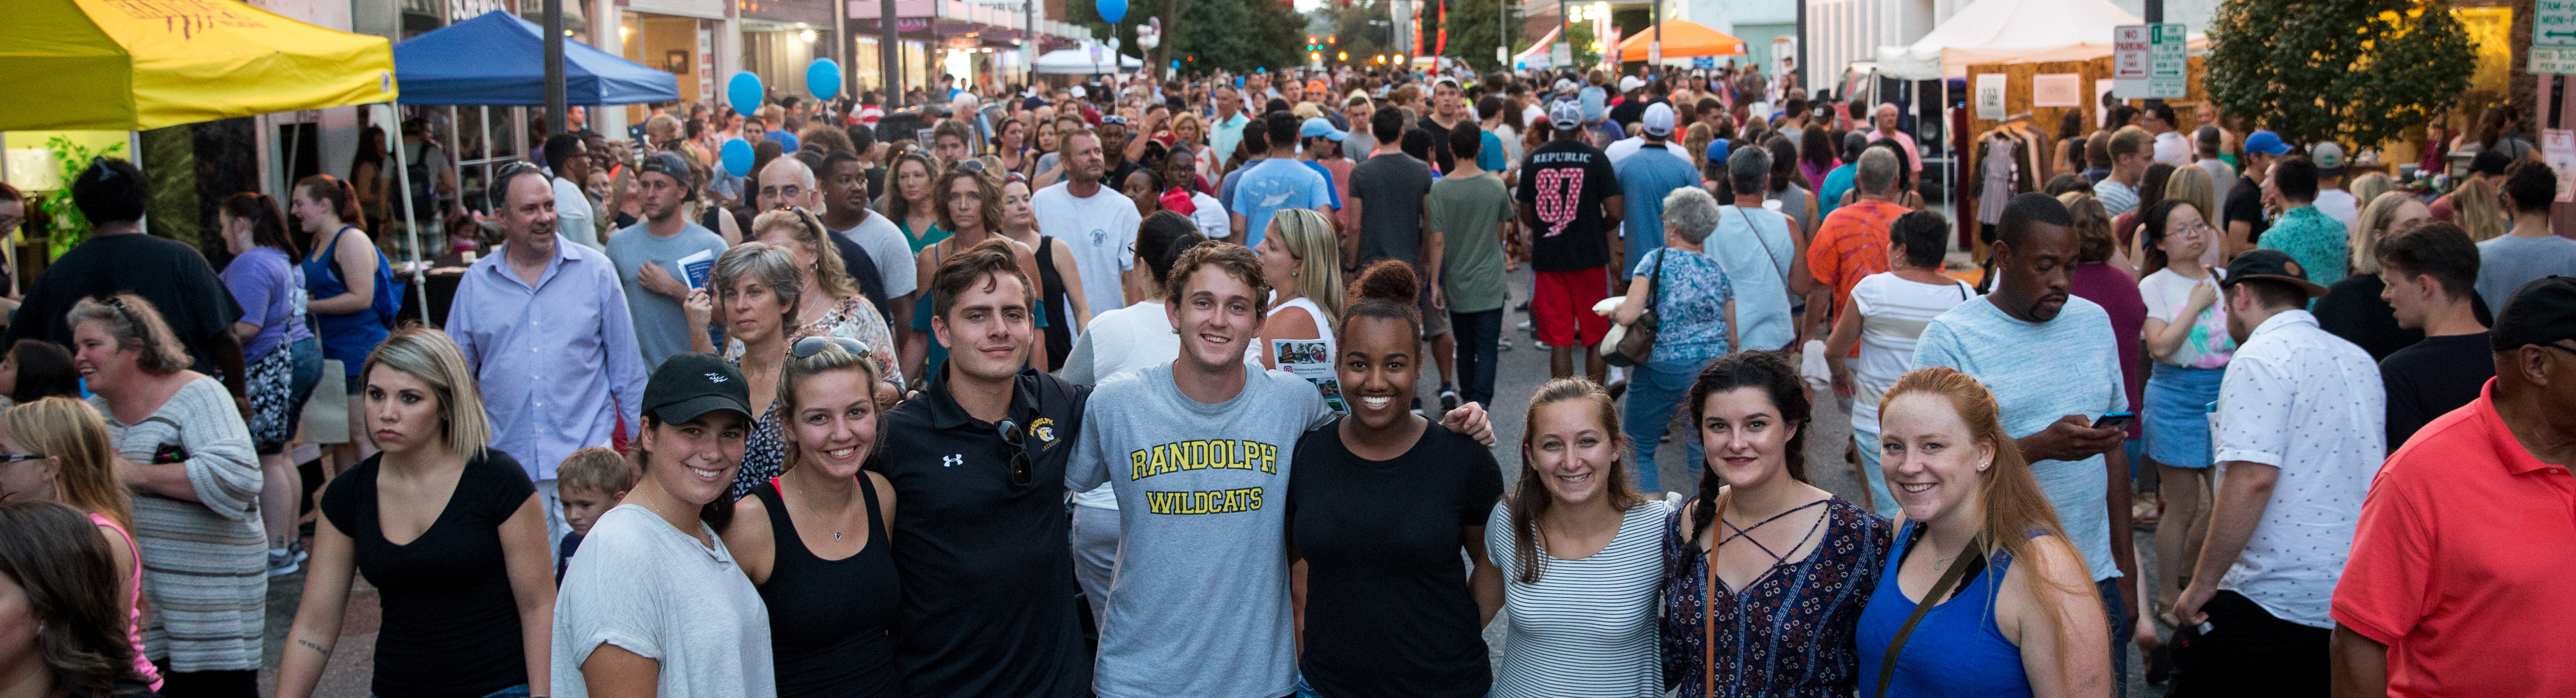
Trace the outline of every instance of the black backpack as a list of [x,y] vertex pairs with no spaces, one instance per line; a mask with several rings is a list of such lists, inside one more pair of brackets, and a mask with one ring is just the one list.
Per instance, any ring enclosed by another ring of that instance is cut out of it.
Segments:
[[413,158],[405,164],[405,176],[409,182],[402,195],[403,200],[388,212],[390,216],[400,216],[403,210],[398,207],[407,205],[413,218],[425,225],[437,225],[440,220],[440,212],[435,191],[434,172],[430,170],[427,162],[429,155],[437,151],[435,146],[424,143],[417,157]]

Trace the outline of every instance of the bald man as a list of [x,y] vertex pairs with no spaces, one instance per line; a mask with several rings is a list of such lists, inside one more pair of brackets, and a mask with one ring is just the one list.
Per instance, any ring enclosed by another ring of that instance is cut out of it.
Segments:
[[1899,128],[1899,108],[1893,103],[1879,104],[1873,115],[1872,122],[1875,128],[1867,137],[1873,142],[1885,138],[1897,140],[1906,150],[1912,171],[1919,174],[1922,168],[1922,156],[1913,138]]
[[[775,159],[759,172],[754,192],[756,212],[767,212],[784,205],[815,211],[819,217],[825,212],[825,200],[813,170],[800,157],[781,157]],[[823,236],[831,240],[851,280],[883,317],[889,317],[897,299],[887,297],[882,275],[872,256],[861,246],[847,237],[827,233]],[[762,237],[757,230],[745,230],[743,234],[744,241],[758,241]]]

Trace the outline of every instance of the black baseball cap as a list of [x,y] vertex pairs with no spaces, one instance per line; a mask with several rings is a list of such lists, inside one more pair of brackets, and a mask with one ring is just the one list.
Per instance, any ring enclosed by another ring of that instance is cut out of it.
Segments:
[[659,173],[673,178],[683,190],[693,188],[692,173],[686,161],[676,154],[668,152],[654,152],[644,156],[639,167],[643,173]]
[[2327,289],[2308,280],[2304,269],[2286,252],[2273,249],[2255,249],[2236,255],[2228,264],[2222,286],[2230,286],[2249,279],[2264,279],[2290,283],[2302,289],[2309,298],[2325,295]]
[[2548,344],[2576,338],[2576,277],[2554,275],[2527,283],[2512,293],[2500,311],[2495,314],[2495,323],[2490,333],[2491,348],[2496,351],[2508,351],[2525,345]]
[[682,424],[716,410],[733,410],[749,418],[753,416],[748,405],[748,384],[739,370],[728,362],[712,354],[690,352],[673,355],[664,361],[649,378],[643,397],[642,411],[664,424]]
[[2499,150],[2483,150],[2472,158],[2468,169],[2471,174],[2483,174],[2493,177],[2502,177],[2514,159]]

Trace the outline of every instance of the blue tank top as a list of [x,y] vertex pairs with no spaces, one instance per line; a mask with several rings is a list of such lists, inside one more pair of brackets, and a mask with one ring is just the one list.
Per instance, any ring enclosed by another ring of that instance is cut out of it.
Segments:
[[[366,357],[390,334],[383,321],[372,308],[363,308],[355,312],[342,314],[310,312],[319,324],[319,338],[327,358],[343,361],[347,376],[361,375]],[[337,244],[353,226],[344,226],[336,231],[323,254],[300,265],[304,273],[310,300],[323,300],[346,294],[351,290],[334,263]],[[370,274],[364,282],[375,283],[374,275]]]
[[[1984,570],[1948,601],[1939,603],[1918,622],[1899,654],[1887,697],[1913,697],[2032,696],[2018,646],[2004,636],[1994,619],[1997,588],[2010,568],[2010,553],[1997,551]],[[1855,637],[1860,663],[1859,696],[1876,696],[1886,648],[1918,604],[1905,598],[1897,579],[1900,563],[1915,541],[1913,534],[1919,523],[1908,522],[1889,551],[1877,586],[1859,620]]]

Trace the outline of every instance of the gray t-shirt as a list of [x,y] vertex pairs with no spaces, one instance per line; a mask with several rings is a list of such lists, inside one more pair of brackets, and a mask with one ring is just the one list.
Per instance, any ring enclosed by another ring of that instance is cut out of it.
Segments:
[[2556,236],[2529,238],[2505,235],[2478,243],[2480,258],[2476,290],[2491,309],[2500,313],[2512,293],[2531,281],[2553,275],[2576,275],[2576,241]]
[[1178,391],[1169,363],[1105,379],[1088,401],[1076,452],[1067,470],[1067,486],[1079,493],[1110,482],[1120,507],[1121,537],[1117,575],[1101,632],[1094,687],[1101,698],[1267,698],[1294,693],[1296,671],[1288,581],[1286,493],[1296,443],[1304,432],[1327,423],[1332,415],[1314,384],[1286,372],[1250,370],[1241,393],[1220,405],[1199,402]]
[[920,288],[913,253],[907,240],[894,222],[871,209],[861,223],[851,229],[833,231],[864,249],[878,269],[886,296],[891,299],[909,294]]
[[660,663],[655,695],[666,698],[775,695],[774,666],[766,605],[719,538],[699,522],[712,545],[702,545],[638,504],[623,504],[603,514],[569,563],[554,610],[551,656],[552,696],[586,698],[589,694],[581,666],[601,645],[613,645]]
[[607,254],[617,268],[635,331],[638,346],[647,366],[658,366],[670,355],[690,351],[690,328],[681,301],[646,290],[640,283],[641,266],[648,261],[658,265],[673,278],[685,284],[689,280],[677,260],[702,250],[720,258],[728,248],[721,236],[691,221],[676,234],[667,239],[656,236],[647,230],[648,223],[641,223],[614,233],[607,244]]
[[1354,167],[1350,176],[1350,195],[1364,204],[1360,220],[1359,263],[1364,266],[1383,259],[1395,259],[1412,264],[1420,262],[1423,250],[1423,212],[1425,200],[1434,180],[1430,168],[1420,160],[1399,152],[1369,158]]

